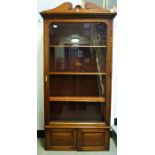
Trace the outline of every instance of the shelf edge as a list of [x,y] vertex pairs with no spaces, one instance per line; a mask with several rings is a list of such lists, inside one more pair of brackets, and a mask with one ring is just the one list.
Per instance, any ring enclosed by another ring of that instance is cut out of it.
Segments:
[[49,97],[49,101],[65,101],[63,102],[67,101],[80,102],[105,102],[105,98],[103,97]]

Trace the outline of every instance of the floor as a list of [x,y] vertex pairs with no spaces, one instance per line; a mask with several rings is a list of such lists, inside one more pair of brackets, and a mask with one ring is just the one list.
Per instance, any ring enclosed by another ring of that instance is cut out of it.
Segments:
[[37,141],[37,155],[117,155],[117,149],[115,144],[113,140],[114,139],[110,139],[110,151],[90,151],[92,152],[88,151],[83,152],[81,151],[82,152],[78,151],[45,151],[44,148],[44,139],[42,138],[38,138]]

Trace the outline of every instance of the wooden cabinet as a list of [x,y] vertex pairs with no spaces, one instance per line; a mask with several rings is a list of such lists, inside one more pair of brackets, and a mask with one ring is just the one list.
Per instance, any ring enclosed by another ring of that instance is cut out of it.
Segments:
[[79,150],[88,151],[94,150],[92,151],[99,150],[108,150],[109,148],[109,131],[105,129],[80,129],[78,132],[78,146]]
[[76,130],[74,129],[51,129],[46,131],[46,147],[47,149],[62,150],[72,150],[76,149]]
[[44,100],[45,122],[45,134],[46,136],[45,141],[47,150],[109,150],[109,144],[110,114],[111,104],[111,86],[112,54],[112,20],[116,14],[104,9],[98,7],[94,4],[90,3],[86,3],[84,8],[78,5],[74,9],[71,3],[64,3],[56,8],[41,12],[41,14],[44,19]]
[[88,129],[84,128],[80,129],[66,129],[60,128],[62,129],[52,129],[46,130],[46,148],[52,150],[79,150],[83,151],[96,150],[107,150],[109,147],[108,143],[107,143],[109,139],[109,131],[105,129]]

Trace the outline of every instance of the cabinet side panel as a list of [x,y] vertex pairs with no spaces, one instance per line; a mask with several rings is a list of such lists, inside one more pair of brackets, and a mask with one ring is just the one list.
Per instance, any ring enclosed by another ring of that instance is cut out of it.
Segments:
[[106,63],[107,61],[106,70],[106,93],[105,91],[106,95],[105,93],[106,99],[106,113],[105,120],[107,125],[110,125],[111,105],[111,86],[112,70],[112,20],[108,20],[108,40],[107,45],[108,43],[107,55],[107,59]]
[[49,115],[48,100],[48,79],[47,75],[48,69],[48,54],[49,48],[48,50],[49,45],[48,40],[48,23],[46,19],[44,22],[44,118],[45,126],[49,121]]

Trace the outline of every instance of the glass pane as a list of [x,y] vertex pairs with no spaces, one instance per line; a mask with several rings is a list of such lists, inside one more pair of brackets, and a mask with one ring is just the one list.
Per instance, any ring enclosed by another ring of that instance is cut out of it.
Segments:
[[51,117],[50,116],[51,121],[63,121],[70,122],[68,121],[77,122],[104,122],[105,106],[106,105],[102,103],[98,103],[82,102],[51,102],[49,103],[50,107],[50,111]]
[[105,93],[104,94],[105,86],[105,76],[97,75],[67,75],[63,76],[59,75],[51,75],[53,76],[49,76],[49,95],[52,96],[86,96],[99,97],[103,97]]
[[93,72],[105,72],[106,70],[106,48],[97,47],[56,47],[52,47],[51,49],[50,47],[49,60],[49,70],[52,72]]
[[98,45],[103,46],[107,44],[107,25],[104,23],[51,23],[49,26],[49,44],[52,45],[74,46],[81,45],[79,46],[89,45],[96,46]]

